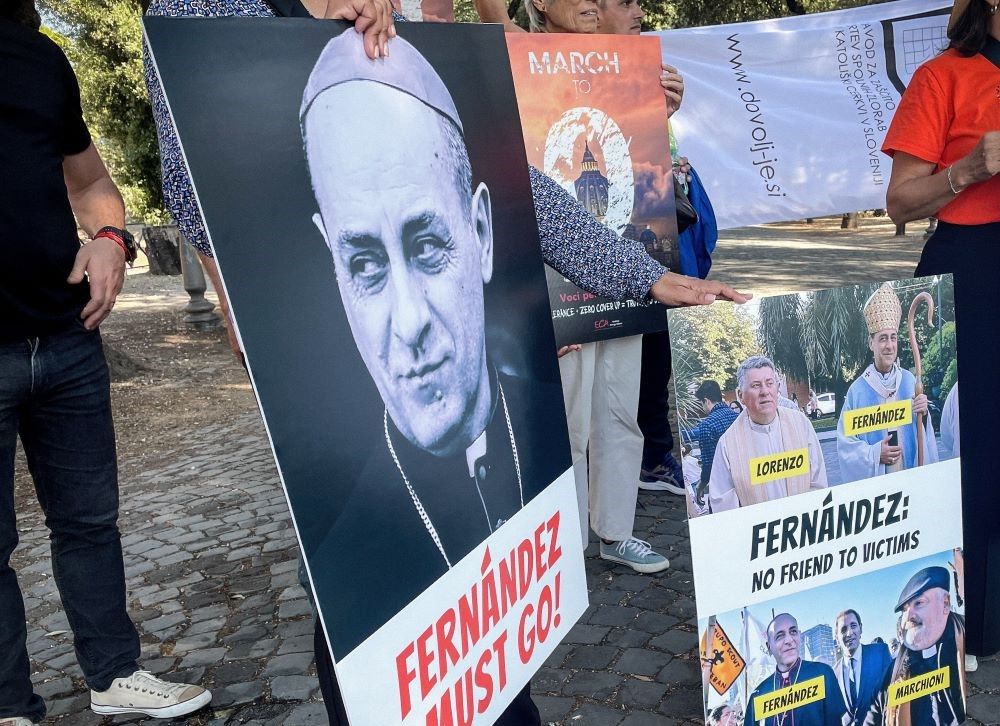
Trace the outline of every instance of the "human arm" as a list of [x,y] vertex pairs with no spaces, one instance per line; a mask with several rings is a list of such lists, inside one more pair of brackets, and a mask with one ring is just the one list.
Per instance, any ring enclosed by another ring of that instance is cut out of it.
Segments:
[[1000,172],[1000,131],[991,131],[983,135],[972,151],[946,169],[935,172],[937,164],[901,151],[895,151],[887,196],[887,211],[892,220],[898,224],[934,215],[970,185],[986,180]]
[[825,668],[823,672],[825,693],[824,704],[824,723],[828,726],[846,726],[851,723],[846,704],[838,681],[832,668],[823,664]]
[[939,72],[933,62],[917,68],[893,116],[882,150],[893,158],[886,203],[888,214],[898,224],[936,214],[968,186],[988,179],[1000,170],[1000,130],[988,128],[984,122],[979,128],[983,134],[970,151],[946,167],[943,158],[954,159],[957,151],[948,151],[949,144],[957,143],[953,138],[953,127],[956,123],[954,103],[956,81],[954,76]]
[[[104,226],[125,227],[125,207],[120,193],[110,176],[95,146],[91,143],[84,151],[64,157],[63,172],[69,200],[80,226],[91,238]],[[67,280],[71,284],[80,284],[86,275],[89,281],[90,299],[79,315],[88,331],[97,328],[110,312],[123,285],[125,272],[126,252],[115,240],[102,237],[83,245],[78,252],[71,272]]]
[[709,493],[709,501],[713,512],[717,512],[740,508],[740,501],[735,489],[728,462],[724,454],[724,449],[721,445],[716,448],[712,466],[712,470],[708,485]]
[[[858,436],[846,436],[845,431],[845,423],[850,411],[865,406],[867,402],[856,398],[851,388],[848,392],[837,424],[837,454],[840,465],[842,484],[875,476],[880,473],[880,464],[885,463],[880,461],[885,434],[879,433],[878,440],[872,443]],[[901,448],[897,447],[896,455],[901,454]]]
[[620,301],[631,299],[644,300],[651,298],[670,306],[707,304],[719,298],[745,302],[749,297],[722,283],[691,278],[671,272],[650,257],[639,242],[621,238],[595,218],[560,186],[533,167],[529,169],[543,260],[579,287],[602,297]]
[[503,25],[505,32],[525,32],[523,28],[515,24],[508,14],[507,10],[507,6],[504,0],[474,0],[474,6],[480,18],[483,23],[498,23]]

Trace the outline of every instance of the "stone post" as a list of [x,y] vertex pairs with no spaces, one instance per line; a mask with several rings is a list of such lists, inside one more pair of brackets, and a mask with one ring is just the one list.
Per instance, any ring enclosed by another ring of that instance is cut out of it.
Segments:
[[182,238],[180,244],[180,256],[184,288],[191,298],[184,308],[185,313],[184,322],[198,330],[204,331],[218,329],[221,324],[221,317],[214,311],[215,305],[205,298],[207,283],[204,272],[195,250],[188,241]]

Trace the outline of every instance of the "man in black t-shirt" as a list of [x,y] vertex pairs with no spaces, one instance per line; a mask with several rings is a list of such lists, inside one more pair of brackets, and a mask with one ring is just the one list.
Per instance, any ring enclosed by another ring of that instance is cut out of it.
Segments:
[[[139,639],[127,612],[123,557],[119,532],[116,452],[109,394],[109,380],[98,327],[110,311],[123,284],[125,263],[134,259],[134,244],[125,229],[124,203],[93,144],[82,117],[79,90],[69,63],[57,46],[38,31],[39,19],[31,0],[5,0],[0,5],[0,421],[0,724],[27,726],[45,716],[44,702],[32,691],[23,599],[9,559],[18,542],[13,495],[15,445],[19,435],[51,535],[53,573],[73,632],[77,658],[91,691],[92,709],[103,714],[138,712],[157,717],[178,717],[207,705],[212,695],[200,687],[168,683],[138,669]],[[81,247],[77,234],[77,221],[91,239]]]

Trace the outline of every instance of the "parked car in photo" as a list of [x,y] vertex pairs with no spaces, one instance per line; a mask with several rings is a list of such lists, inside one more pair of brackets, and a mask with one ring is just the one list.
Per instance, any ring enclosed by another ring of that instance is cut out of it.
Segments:
[[835,393],[821,393],[815,396],[815,401],[811,400],[807,403],[806,410],[806,414],[815,420],[827,415],[835,415],[836,405]]

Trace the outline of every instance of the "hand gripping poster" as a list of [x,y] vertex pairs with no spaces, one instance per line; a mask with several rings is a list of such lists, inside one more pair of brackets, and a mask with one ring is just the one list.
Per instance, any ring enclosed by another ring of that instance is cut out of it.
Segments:
[[[598,220],[619,235],[643,246],[654,259],[677,270],[677,227],[665,100],[659,84],[660,52],[658,39],[600,35],[519,33],[506,35],[529,163],[567,190]],[[546,269],[557,345],[583,343],[666,329],[665,310],[660,304],[609,301],[583,291],[550,268]]]
[[685,444],[685,469],[690,475],[688,503],[707,724],[779,725],[900,724],[935,726],[964,722],[966,697],[962,534],[953,281],[949,276],[903,280],[763,298],[746,305],[671,311],[669,317],[681,434]]
[[147,37],[230,300],[352,724],[493,723],[586,608],[586,591],[562,398],[527,170],[502,31],[498,27],[401,24],[387,60],[368,60],[359,34],[339,23],[306,19],[146,19]]

